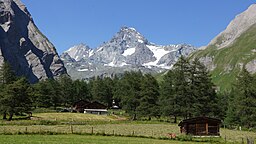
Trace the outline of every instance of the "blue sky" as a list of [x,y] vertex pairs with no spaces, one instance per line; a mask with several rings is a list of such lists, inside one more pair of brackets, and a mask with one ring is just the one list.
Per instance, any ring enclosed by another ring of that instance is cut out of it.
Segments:
[[150,41],[161,45],[185,43],[191,44],[197,46],[207,45],[211,39],[224,29],[235,16],[248,8],[252,4],[256,2],[253,0],[21,0],[26,5],[39,29],[43,32],[56,47],[59,54],[76,44],[84,43],[94,48],[106,41],[110,40],[113,35],[123,26],[134,27]]

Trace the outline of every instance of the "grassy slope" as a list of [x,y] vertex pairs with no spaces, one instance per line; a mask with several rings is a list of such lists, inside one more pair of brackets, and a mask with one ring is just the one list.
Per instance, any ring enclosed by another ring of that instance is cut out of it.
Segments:
[[[221,90],[228,89],[232,88],[231,87],[232,83],[234,83],[237,75],[240,72],[241,64],[246,64],[254,59],[256,59],[256,53],[251,51],[256,49],[256,25],[254,25],[239,37],[232,45],[225,48],[219,49],[216,48],[216,46],[210,46],[204,50],[199,51],[193,54],[192,57],[197,57],[199,58],[208,56],[210,57],[214,57],[214,63],[217,67],[211,72],[213,80],[213,82],[217,85],[221,87]],[[227,67],[229,67],[232,69],[229,71],[227,71]],[[221,36],[217,42],[218,44],[220,40],[221,42]]]

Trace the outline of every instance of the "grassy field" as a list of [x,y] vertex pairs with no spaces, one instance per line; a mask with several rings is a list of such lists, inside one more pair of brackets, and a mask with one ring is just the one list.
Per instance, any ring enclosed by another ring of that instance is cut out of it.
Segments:
[[33,115],[35,121],[36,120],[44,120],[61,121],[78,121],[76,122],[83,121],[110,121],[125,120],[125,118],[114,115],[97,115],[93,114],[75,113],[37,113]]
[[[179,128],[177,124],[171,124],[166,122],[150,121],[129,121],[122,117],[117,116],[97,115],[86,114],[72,113],[36,113],[32,119],[33,120],[17,120],[9,122],[7,121],[0,121],[0,134],[14,134],[13,137],[24,137],[27,135],[22,135],[20,136],[15,134],[31,134],[35,133],[40,134],[57,134],[61,137],[71,137],[75,139],[75,137],[79,137],[79,135],[72,135],[72,133],[77,134],[82,134],[87,138],[86,134],[92,134],[124,136],[138,136],[158,138],[168,138],[170,133],[175,133],[176,135],[180,135]],[[256,139],[256,133],[252,132],[235,130],[221,129],[220,132],[221,132],[222,142],[226,139],[226,141],[233,142],[240,142],[243,140],[245,141],[247,137]],[[7,135],[0,135],[3,139],[10,137]],[[40,135],[35,135],[36,137],[40,137]],[[119,137],[115,139],[116,141]]]
[[[50,125],[52,126],[42,125],[20,126],[13,125],[11,126],[0,126],[0,133],[10,133],[14,134],[23,133],[40,133],[47,132],[67,134],[76,133],[102,134],[119,135],[123,135],[128,136],[130,135],[143,136],[159,138],[169,137],[167,133],[174,133],[179,136],[179,127],[175,125],[171,124],[142,124],[130,123],[128,124],[111,124],[89,125],[73,125],[72,128],[72,132],[71,130],[71,126],[67,125]],[[244,140],[246,140],[247,137],[256,139],[256,133],[252,132],[242,131],[235,130],[221,129],[221,136],[224,141],[225,137],[227,141],[232,142],[238,142]]]
[[3,144],[184,144],[188,143],[189,144],[193,142],[181,142],[169,140],[162,140],[150,139],[142,138],[122,137],[115,137],[107,136],[109,137],[103,136],[92,136],[72,135],[0,135],[0,143]]

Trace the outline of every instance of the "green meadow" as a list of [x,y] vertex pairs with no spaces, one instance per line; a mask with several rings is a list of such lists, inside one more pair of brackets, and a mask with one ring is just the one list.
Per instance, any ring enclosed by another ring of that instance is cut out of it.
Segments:
[[[131,144],[136,143],[155,144],[170,143],[225,143],[225,142],[232,143],[241,143],[242,141],[246,142],[247,138],[256,139],[256,132],[222,129],[220,130],[221,134],[221,138],[193,138],[189,136],[181,135],[177,124],[162,122],[156,120],[150,121],[132,121],[128,120],[124,117],[113,115],[98,115],[74,113],[34,113],[32,120],[22,120],[16,119],[12,121],[0,121],[0,143],[66,143],[93,143],[97,144],[104,143],[127,143]],[[177,137],[175,139],[171,139],[169,135],[170,133],[174,133]]]

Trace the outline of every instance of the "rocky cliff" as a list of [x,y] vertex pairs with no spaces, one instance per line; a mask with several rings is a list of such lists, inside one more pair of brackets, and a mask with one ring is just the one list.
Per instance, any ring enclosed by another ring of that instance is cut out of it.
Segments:
[[18,76],[26,76],[32,84],[42,79],[51,78],[67,73],[63,63],[59,57],[54,46],[39,30],[36,26],[30,14],[24,4],[22,4],[20,0],[0,0],[0,66],[4,60],[8,61]]
[[222,48],[226,47],[230,45],[239,37],[247,30],[256,23],[256,4],[252,4],[247,10],[238,15],[232,20],[224,31],[219,34],[210,42],[208,46],[213,45],[214,45],[218,48]]

